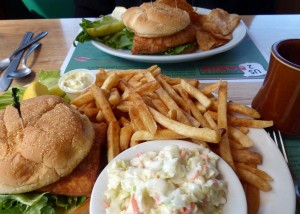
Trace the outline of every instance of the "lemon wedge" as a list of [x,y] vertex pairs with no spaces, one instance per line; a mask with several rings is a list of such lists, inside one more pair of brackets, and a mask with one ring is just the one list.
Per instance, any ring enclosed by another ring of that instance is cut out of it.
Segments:
[[46,86],[41,83],[37,81],[33,81],[35,82],[30,83],[28,87],[26,88],[22,97],[22,100],[24,100],[36,97],[41,95],[45,95],[49,94],[49,90],[48,90],[47,86]]
[[58,84],[56,84],[56,85],[50,88],[49,91],[50,94],[53,95],[61,97],[64,97],[66,93],[62,90],[59,88]]
[[116,19],[118,20],[122,20],[122,17],[123,15],[127,10],[125,7],[117,6],[112,12],[111,16]]

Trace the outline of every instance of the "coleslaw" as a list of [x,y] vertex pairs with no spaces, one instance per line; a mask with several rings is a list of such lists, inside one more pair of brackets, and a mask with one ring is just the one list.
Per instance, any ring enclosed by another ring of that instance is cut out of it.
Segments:
[[217,168],[217,161],[219,157],[209,150],[203,147],[192,149],[180,148],[176,145],[171,145],[158,152],[153,151],[139,154],[130,161],[120,160],[114,161],[107,170],[108,174],[108,186],[105,195],[104,202],[107,214],[114,213],[127,214],[132,213],[163,214],[168,213],[172,214],[213,213],[222,213],[222,206],[226,203],[227,187],[227,183],[223,180],[219,179],[220,174]]

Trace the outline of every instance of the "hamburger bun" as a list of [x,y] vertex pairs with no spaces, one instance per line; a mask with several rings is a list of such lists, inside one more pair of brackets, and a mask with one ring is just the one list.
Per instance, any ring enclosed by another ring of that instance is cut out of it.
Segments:
[[152,2],[148,3],[144,3],[139,7],[132,7],[127,10],[123,16],[124,25],[137,35],[141,37],[146,37],[150,38],[155,37],[162,37],[171,35],[176,33],[186,28],[190,23],[190,19],[189,14],[185,11],[178,8],[175,8],[163,3],[156,2]]
[[88,118],[78,112],[69,105],[60,97],[47,95],[29,99],[21,102],[21,110],[24,123],[24,128],[22,127],[16,108],[7,105],[6,109],[0,111],[0,171],[2,172],[0,178],[0,194],[8,194],[29,192],[50,184],[71,173],[76,167],[88,154],[93,144],[94,134],[94,129]]

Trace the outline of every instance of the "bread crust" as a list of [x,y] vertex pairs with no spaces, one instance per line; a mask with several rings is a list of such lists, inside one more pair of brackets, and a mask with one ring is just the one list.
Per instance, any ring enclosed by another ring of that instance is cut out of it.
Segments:
[[139,7],[132,7],[127,10],[123,16],[124,25],[137,35],[141,37],[145,37],[149,38],[166,36],[174,34],[186,28],[190,23],[190,19],[189,14],[185,11],[178,8],[175,8],[163,3],[153,2],[148,3],[144,3]]
[[76,167],[88,154],[92,146],[95,133],[92,124],[86,116],[82,115],[65,102],[62,98],[54,96],[46,95],[27,100],[21,102],[21,110],[24,122],[24,129],[23,129],[16,109],[11,106],[7,106],[5,110],[0,110],[0,171],[2,172],[0,178],[0,194],[7,194],[29,192],[50,184],[71,173]]

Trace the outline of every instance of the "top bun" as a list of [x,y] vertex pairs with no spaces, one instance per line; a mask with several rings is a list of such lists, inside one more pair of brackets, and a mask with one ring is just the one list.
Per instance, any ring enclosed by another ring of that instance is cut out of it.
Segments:
[[176,33],[186,28],[190,23],[190,19],[189,14],[185,11],[178,8],[175,8],[163,3],[155,2],[151,2],[149,3],[144,3],[139,7],[131,7],[124,13],[123,18],[124,24],[137,35],[143,37],[159,37],[168,36]]
[[5,194],[20,193],[32,191],[57,181],[62,177],[67,175],[73,171],[76,167],[88,154],[92,146],[95,132],[92,125],[87,117],[79,113],[69,105],[60,97],[47,95],[29,99],[21,102],[21,110],[24,123],[23,129],[16,109],[11,106],[7,106],[5,110],[0,110],[0,169],[1,173],[0,180],[0,194]]

